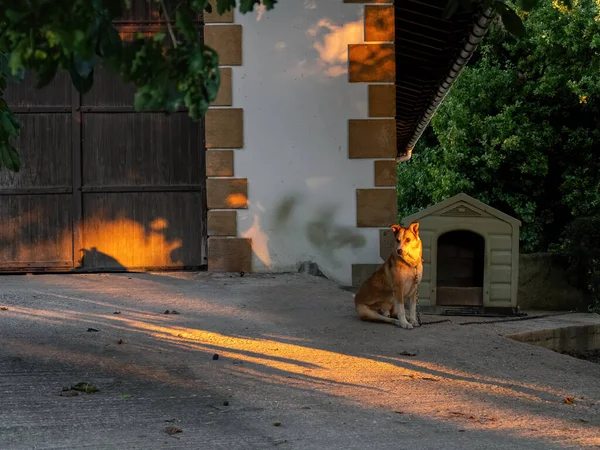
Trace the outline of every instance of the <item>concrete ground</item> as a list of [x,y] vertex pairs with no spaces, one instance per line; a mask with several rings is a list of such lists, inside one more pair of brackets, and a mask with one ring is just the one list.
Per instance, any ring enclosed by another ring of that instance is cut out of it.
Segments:
[[[179,273],[171,274],[2,276],[0,285],[0,317],[0,449],[387,449],[543,449],[600,447],[600,365],[506,339],[505,334],[536,328],[600,322],[600,316],[577,314],[518,322],[464,325],[461,318],[408,331],[388,325],[359,322],[354,313],[352,294],[323,279],[304,275],[250,276]],[[81,382],[91,382],[100,392],[62,397],[63,389]],[[169,435],[166,427],[176,427],[183,432]],[[174,309],[181,314],[163,314]]]

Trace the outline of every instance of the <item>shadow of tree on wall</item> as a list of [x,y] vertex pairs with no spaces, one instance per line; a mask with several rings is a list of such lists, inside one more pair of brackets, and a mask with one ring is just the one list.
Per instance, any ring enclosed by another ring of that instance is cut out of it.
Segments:
[[[367,242],[365,237],[356,227],[340,224],[337,217],[340,209],[338,204],[331,202],[324,202],[315,209],[310,221],[304,217],[305,224],[300,231],[317,254],[334,263],[340,263],[338,251],[345,249],[355,250],[364,247]],[[289,233],[296,234],[296,222],[293,217],[301,215],[302,197],[298,194],[287,194],[274,208],[273,222],[272,229],[274,233]]]

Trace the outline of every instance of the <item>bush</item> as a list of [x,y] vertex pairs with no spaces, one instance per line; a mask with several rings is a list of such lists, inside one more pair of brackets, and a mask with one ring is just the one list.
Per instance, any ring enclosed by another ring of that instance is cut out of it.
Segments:
[[600,314],[600,215],[595,216],[577,218],[567,227],[557,251],[567,258],[568,266],[567,272],[572,283],[576,286],[587,291],[591,294],[591,299],[589,310]]

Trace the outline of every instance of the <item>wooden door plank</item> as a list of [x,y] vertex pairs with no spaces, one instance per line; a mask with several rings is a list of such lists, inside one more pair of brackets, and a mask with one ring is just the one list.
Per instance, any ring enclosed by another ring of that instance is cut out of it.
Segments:
[[41,265],[55,261],[72,262],[72,251],[71,228],[72,214],[70,206],[71,194],[55,194],[41,196],[29,195],[1,197],[0,206],[0,265],[4,267],[20,267],[25,263]]

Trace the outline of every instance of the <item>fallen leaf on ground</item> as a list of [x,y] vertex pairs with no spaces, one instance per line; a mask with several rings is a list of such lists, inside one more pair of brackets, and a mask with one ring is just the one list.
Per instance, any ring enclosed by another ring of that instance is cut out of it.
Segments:
[[494,417],[490,418],[484,417],[482,417],[478,419],[478,421],[479,423],[484,424],[488,422],[496,422],[498,419]]
[[394,413],[399,414],[404,414],[404,412],[402,411],[394,411]]
[[583,423],[589,423],[589,420],[583,419],[580,418],[579,421]]
[[170,314],[170,312],[171,311],[167,310],[163,313],[166,314]]
[[570,404],[568,405],[574,404],[574,397],[568,397],[564,398],[564,400],[565,405],[566,404]]
[[87,332],[99,332],[99,330],[94,328],[89,328],[88,327]]
[[416,353],[405,351],[401,351],[403,352],[399,352],[399,355],[406,356],[415,356],[418,354]]
[[171,314],[176,314],[176,315],[181,313],[177,312],[179,311],[173,310],[172,309]]
[[93,385],[89,383],[85,382],[80,382],[70,388],[73,390],[88,393],[98,392],[99,390]]
[[166,432],[170,435],[176,434],[178,433],[182,433],[183,431],[182,429],[174,426],[171,426],[166,428]]
[[421,377],[421,379],[429,381],[434,381],[436,382],[440,380],[438,378],[430,377]]
[[121,311],[116,311],[112,314],[121,314]]
[[7,307],[0,307],[0,310],[5,311],[9,310],[8,309]]
[[71,397],[78,396],[79,394],[79,392],[72,390],[68,390],[60,393],[60,396],[67,397]]
[[224,401],[223,404],[223,406],[229,406],[229,402],[228,401]]
[[118,342],[119,345],[122,345],[124,343],[122,339],[121,338]]
[[219,355],[218,354],[214,354],[212,358],[213,360],[217,360],[219,359]]
[[134,397],[130,394],[122,394],[121,397],[125,399],[131,398]]
[[281,422],[277,421],[273,423],[273,426],[277,427],[281,426]]

